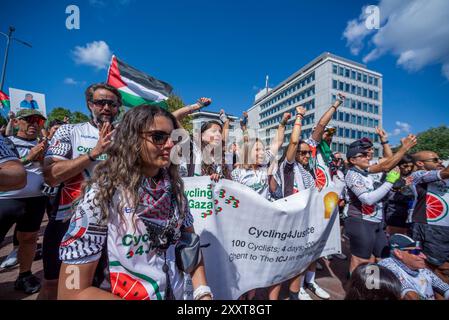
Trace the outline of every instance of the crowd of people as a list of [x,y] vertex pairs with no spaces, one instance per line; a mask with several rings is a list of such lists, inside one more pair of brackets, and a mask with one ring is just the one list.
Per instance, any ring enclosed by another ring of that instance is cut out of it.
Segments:
[[[315,125],[309,138],[301,140],[302,120],[308,111],[300,105],[291,113],[285,113],[270,143],[263,139],[250,136],[246,112],[240,122],[241,142],[230,139],[230,121],[222,109],[219,119],[203,123],[199,132],[186,142],[174,139],[173,132],[182,129],[181,122],[186,116],[209,105],[212,99],[202,97],[194,104],[179,109],[171,113],[156,105],[143,105],[129,109],[119,123],[115,122],[122,102],[119,90],[107,84],[99,83],[88,87],[84,95],[92,119],[87,123],[69,124],[67,120],[50,122],[44,130],[46,119],[38,110],[20,110],[11,120],[0,138],[0,245],[10,229],[15,225],[13,252],[1,263],[5,269],[19,263],[19,272],[14,288],[29,294],[39,292],[40,299],[183,299],[183,273],[191,274],[195,300],[213,299],[213,293],[207,284],[204,262],[200,253],[194,264],[187,268],[180,266],[176,245],[182,238],[195,236],[192,217],[184,191],[183,177],[208,176],[213,181],[228,179],[247,186],[269,201],[275,201],[310,188],[321,189],[339,183],[345,185],[339,201],[339,213],[342,232],[349,240],[350,256],[346,299],[449,299],[449,168],[444,167],[438,155],[432,151],[409,152],[417,143],[417,137],[411,134],[401,140],[401,146],[394,153],[389,144],[387,133],[380,128],[376,128],[383,148],[383,157],[375,162],[373,142],[366,137],[350,143],[345,156],[331,149],[335,128],[329,125],[332,117],[346,98],[341,93]],[[323,267],[315,260],[306,270],[287,281],[289,300],[311,300],[310,292],[322,299],[330,299],[330,294],[315,281],[316,270]],[[38,235],[45,212],[48,218],[42,245],[44,276],[42,281],[30,272],[37,249]],[[266,288],[269,299],[278,300],[282,284]],[[145,238],[141,251],[127,251],[128,242]],[[74,267],[79,277],[79,285],[69,286]],[[255,289],[244,294],[240,299],[254,299],[257,295]],[[286,127],[292,128],[287,146],[283,149]],[[181,154],[180,161],[174,161],[172,156]],[[186,156],[181,153],[185,147],[189,151]],[[345,255],[339,253],[338,258],[346,259]]]

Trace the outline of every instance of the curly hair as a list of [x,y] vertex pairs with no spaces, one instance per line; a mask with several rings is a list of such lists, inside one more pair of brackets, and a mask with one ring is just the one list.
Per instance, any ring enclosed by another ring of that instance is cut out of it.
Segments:
[[[161,116],[170,119],[173,124],[174,129],[178,129],[179,125],[173,115],[169,112],[157,106],[151,105],[141,105],[126,112],[115,133],[113,142],[107,151],[107,159],[101,162],[95,167],[93,177],[85,189],[86,190],[93,185],[97,185],[99,189],[94,198],[94,205],[101,207],[102,217],[102,222],[105,223],[109,215],[109,210],[115,193],[119,191],[128,202],[120,201],[117,204],[117,208],[120,218],[124,218],[123,213],[125,205],[131,205],[135,214],[137,206],[139,202],[139,189],[144,178],[143,172],[144,166],[141,155],[142,148],[144,148],[144,139],[141,133],[147,129],[152,125],[156,116]],[[185,219],[185,211],[184,184],[179,175],[178,166],[171,163],[168,169],[171,183],[171,189],[177,204],[181,218]]]

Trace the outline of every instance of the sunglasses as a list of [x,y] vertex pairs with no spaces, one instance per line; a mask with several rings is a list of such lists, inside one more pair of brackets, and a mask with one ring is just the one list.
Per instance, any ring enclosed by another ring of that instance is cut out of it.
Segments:
[[369,154],[367,153],[363,153],[354,157],[355,158],[365,158],[369,156]]
[[[155,130],[153,131],[145,131],[141,133],[152,143],[158,146],[162,146],[166,144],[167,141],[170,137],[172,135],[163,131]],[[178,143],[172,140],[172,141],[174,144]]]
[[304,151],[298,150],[297,153],[298,154],[302,156],[310,155],[309,156],[313,153],[310,151]]
[[21,119],[25,121],[28,123],[32,124],[34,123],[40,126],[43,126],[45,124],[45,120],[38,116],[29,116]]
[[107,99],[100,99],[96,100],[91,100],[91,103],[98,106],[105,107],[106,105],[110,105],[109,106],[114,108],[116,107],[119,107],[119,104],[113,100]]
[[417,247],[413,248],[409,248],[411,249],[404,248],[403,250],[408,252],[410,254],[418,256],[422,253],[422,249]]
[[425,162],[429,162],[438,163],[442,161],[440,158],[436,157],[434,158],[427,159],[423,160],[421,160],[419,161]]

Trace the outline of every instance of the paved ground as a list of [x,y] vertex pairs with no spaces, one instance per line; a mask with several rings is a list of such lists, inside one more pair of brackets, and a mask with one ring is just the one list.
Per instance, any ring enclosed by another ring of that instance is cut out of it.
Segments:
[[[349,261],[340,260],[335,258],[330,261],[323,259],[320,261],[325,269],[317,272],[316,280],[318,284],[328,292],[333,300],[339,300],[344,298],[345,293],[343,288],[347,280],[346,277]],[[0,300],[34,300],[38,298],[38,293],[31,295],[27,295],[14,289],[14,282],[18,274],[18,265],[10,269],[0,269]],[[0,250],[0,262],[4,259],[12,249],[12,230],[10,230]],[[33,263],[32,272],[38,277],[43,278],[43,267],[42,260],[38,260]],[[39,243],[42,243],[43,234],[47,221],[45,216],[40,232]],[[259,290],[257,294],[256,298],[261,299],[267,299],[267,294],[265,290]],[[279,299],[287,299],[287,286],[283,286]],[[343,240],[342,247],[345,254],[349,256],[348,251],[348,241]],[[309,292],[314,299],[320,299],[313,295],[313,293]]]

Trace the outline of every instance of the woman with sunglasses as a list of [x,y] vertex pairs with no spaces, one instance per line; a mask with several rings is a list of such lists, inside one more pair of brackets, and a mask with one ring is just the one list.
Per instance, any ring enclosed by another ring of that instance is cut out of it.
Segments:
[[[314,178],[307,170],[312,153],[310,146],[304,141],[300,140],[302,120],[305,116],[306,110],[304,107],[300,106],[296,108],[296,117],[291,135],[289,144],[284,154],[279,161],[279,166],[276,173],[270,181],[270,189],[277,199],[289,196],[293,194],[309,188],[315,188]],[[293,278],[289,281],[289,300],[312,300],[305,290],[305,280],[307,280],[307,286],[321,298],[329,298],[327,293],[317,285],[314,279],[316,266],[313,262],[306,272]],[[281,284],[269,288],[269,298],[277,301],[281,287]]]
[[349,162],[349,169],[345,177],[347,192],[347,196],[349,199],[348,216],[345,220],[345,229],[350,242],[350,251],[352,255],[350,265],[350,274],[359,265],[365,263],[375,262],[375,258],[380,259],[388,256],[388,243],[386,235],[384,231],[383,216],[383,205],[382,200],[392,188],[394,183],[400,179],[400,170],[396,167],[387,174],[384,183],[376,187],[373,176],[368,173],[370,154],[362,147],[356,146],[349,148],[346,155]]
[[[174,145],[170,136],[173,130],[179,128],[178,123],[171,113],[156,106],[143,105],[132,109],[126,113],[115,133],[114,141],[107,153],[107,159],[95,167],[94,176],[85,189],[60,248],[60,256],[63,263],[61,268],[58,297],[62,299],[136,299],[141,300],[183,298],[183,273],[176,267],[175,256],[175,244],[180,237],[181,231],[194,232],[193,222],[184,193],[184,186],[177,167],[170,161],[170,152]],[[212,295],[206,281],[202,260],[191,272],[195,299],[211,299]],[[74,289],[66,286],[75,267],[79,275],[79,287]],[[99,283],[94,276],[96,270],[104,271],[103,266],[108,271],[103,274],[103,282]],[[103,261],[108,261],[108,265],[103,265]]]

